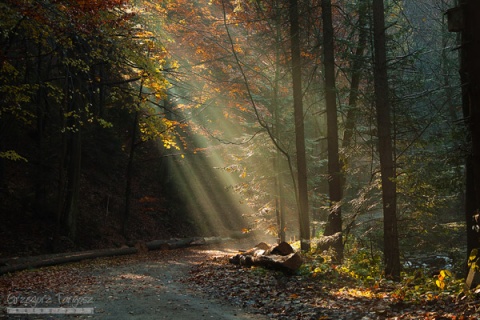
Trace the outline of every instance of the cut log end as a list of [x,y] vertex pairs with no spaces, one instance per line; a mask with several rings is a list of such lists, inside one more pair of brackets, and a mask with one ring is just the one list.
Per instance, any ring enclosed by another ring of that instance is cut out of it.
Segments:
[[293,249],[288,243],[284,242],[272,247],[264,243],[261,243],[253,248],[243,253],[236,255],[229,259],[230,263],[247,267],[258,266],[270,269],[280,270],[288,273],[292,273],[298,270],[303,263],[303,259],[300,254]]

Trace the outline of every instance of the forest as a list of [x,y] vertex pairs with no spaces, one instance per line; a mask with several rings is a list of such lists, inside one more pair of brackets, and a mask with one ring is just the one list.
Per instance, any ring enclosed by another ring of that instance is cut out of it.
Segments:
[[123,247],[137,241],[193,237],[262,237],[273,242],[288,242],[311,259],[310,274],[321,273],[326,264],[346,268],[359,279],[369,281],[378,277],[399,282],[410,272],[426,269],[435,273],[437,288],[444,289],[447,280],[465,279],[470,272],[469,290],[475,290],[480,246],[480,108],[480,4],[473,0],[242,0],[88,0],[2,0],[0,8],[0,259],[4,258]]

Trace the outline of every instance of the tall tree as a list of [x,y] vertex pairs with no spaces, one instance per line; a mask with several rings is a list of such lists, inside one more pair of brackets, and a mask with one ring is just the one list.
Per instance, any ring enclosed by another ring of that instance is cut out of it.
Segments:
[[374,54],[374,78],[375,100],[377,119],[378,141],[378,148],[380,159],[380,164],[382,188],[382,194],[384,225],[384,249],[385,271],[386,276],[396,280],[400,280],[400,258],[396,211],[396,185],[395,162],[393,156],[393,150],[391,132],[392,125],[391,122],[388,79],[387,70],[386,43],[384,0],[373,0],[372,6],[373,12]]
[[304,123],[303,102],[301,67],[300,37],[298,0],[290,0],[290,13],[289,11],[290,21],[291,49],[292,71],[294,110],[295,134],[297,163],[298,205],[299,214],[301,249],[306,251],[310,249],[310,224],[307,179],[307,165],[306,161]]
[[[357,106],[361,76],[364,63],[364,55],[367,43],[367,30],[366,26],[367,20],[367,2],[359,4],[358,19],[358,28],[359,32],[357,45],[355,49],[355,52],[352,58],[351,67],[351,77],[349,93],[348,108],[345,123],[345,128],[342,141],[342,148],[347,148],[351,145],[356,122]],[[343,166],[346,166],[345,160],[343,160]]]
[[480,61],[478,58],[480,55],[480,35],[478,31],[480,26],[480,2],[475,0],[461,0],[458,9],[462,11],[465,23],[461,31],[462,42],[461,51],[461,60],[460,73],[462,85],[462,105],[464,118],[466,122],[468,137],[469,152],[466,161],[466,200],[465,213],[467,229],[467,246],[468,254],[470,254],[471,250],[480,247],[480,239],[478,233],[475,232],[474,224],[480,224],[478,217],[480,213],[480,89]]
[[342,176],[339,157],[339,147],[336,98],[334,45],[334,36],[332,18],[332,7],[331,0],[322,0],[322,7],[323,35],[323,41],[325,80],[325,93],[327,120],[328,163],[328,174],[329,196],[330,205],[327,224],[325,230],[324,235],[329,236],[340,232],[340,236],[336,237],[334,246],[335,254],[335,260],[340,262],[343,258],[343,243],[341,234],[342,230],[341,199],[342,201]]
[[[280,43],[282,39],[281,34],[280,8],[278,0],[275,0],[274,4],[275,8],[274,31],[275,29],[275,70],[273,84],[273,106],[274,111],[273,114],[275,121],[275,131],[272,133],[278,138],[281,131],[280,104],[279,94],[280,82],[280,66],[281,52]],[[283,174],[281,169],[283,160],[281,151],[277,148],[274,157],[275,183],[275,209],[277,221],[278,238],[280,242],[286,241],[286,235],[285,230],[286,226],[285,221],[285,202],[284,181]]]

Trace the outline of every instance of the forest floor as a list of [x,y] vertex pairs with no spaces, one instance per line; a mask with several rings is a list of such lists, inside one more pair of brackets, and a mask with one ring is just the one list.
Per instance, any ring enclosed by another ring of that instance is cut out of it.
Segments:
[[[152,251],[136,255],[88,260],[82,262],[25,271],[0,276],[0,294],[2,305],[0,318],[5,319],[181,319],[361,319],[480,319],[479,302],[472,298],[458,302],[450,295],[438,296],[427,301],[410,302],[399,297],[398,292],[393,286],[358,287],[358,283],[345,278],[328,279],[301,275],[288,275],[259,268],[245,269],[228,263],[228,257],[236,254],[238,249],[248,249],[247,243],[232,242],[224,244],[165,251]],[[60,316],[22,316],[6,314],[6,307],[35,307],[94,308],[94,315]]]

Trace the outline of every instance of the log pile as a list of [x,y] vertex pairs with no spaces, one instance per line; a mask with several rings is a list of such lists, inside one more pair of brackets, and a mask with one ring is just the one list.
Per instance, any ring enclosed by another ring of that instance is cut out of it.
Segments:
[[265,268],[279,270],[288,273],[292,273],[298,270],[303,263],[303,259],[300,254],[293,249],[287,242],[281,242],[280,244],[272,246],[262,242],[251,249],[236,255],[229,259],[230,263],[247,267],[256,266],[264,267]]

